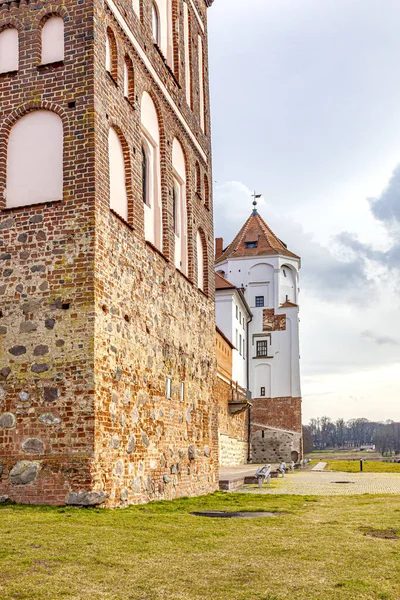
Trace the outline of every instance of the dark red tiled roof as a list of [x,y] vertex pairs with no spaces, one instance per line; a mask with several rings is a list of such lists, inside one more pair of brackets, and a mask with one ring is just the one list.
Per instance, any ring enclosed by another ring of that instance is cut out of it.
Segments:
[[[233,241],[216,260],[216,264],[229,258],[252,256],[257,256],[274,255],[278,254],[297,259],[301,258],[289,250],[287,248],[280,239],[276,236],[257,212],[253,212]],[[252,247],[252,242],[256,245]]]
[[231,283],[218,273],[215,273],[215,288],[216,290],[227,289],[236,289],[236,286]]

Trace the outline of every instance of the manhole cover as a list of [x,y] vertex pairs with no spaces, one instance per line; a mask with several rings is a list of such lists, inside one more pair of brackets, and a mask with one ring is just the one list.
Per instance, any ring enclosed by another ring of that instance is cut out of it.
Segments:
[[207,517],[212,518],[240,518],[244,519],[249,518],[258,518],[271,517],[273,518],[281,515],[281,513],[261,512],[237,512],[215,511],[202,511],[200,512],[195,512],[189,513],[195,516]]
[[335,481],[330,483],[337,484],[353,484],[356,482],[348,481]]

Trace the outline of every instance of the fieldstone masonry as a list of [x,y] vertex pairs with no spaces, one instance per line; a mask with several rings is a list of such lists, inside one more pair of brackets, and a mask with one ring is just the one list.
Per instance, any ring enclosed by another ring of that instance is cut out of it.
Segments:
[[[215,491],[218,484],[217,406],[212,393],[216,367],[213,272],[213,229],[212,202],[195,183],[196,162],[212,182],[208,90],[208,68],[205,62],[206,132],[200,131],[198,80],[193,76],[192,107],[187,106],[184,85],[182,36],[174,40],[177,54],[175,73],[170,70],[151,37],[151,0],[141,1],[141,19],[133,12],[131,0],[114,0],[126,26],[134,33],[158,77],[182,113],[179,119],[123,30],[120,21],[104,0],[5,1],[0,2],[0,29],[12,25],[20,32],[20,62],[18,72],[0,74],[0,465],[0,495],[21,503],[117,506]],[[5,184],[7,141],[10,128],[20,116],[36,109],[52,110],[62,118],[64,133],[64,196],[58,201],[7,210],[3,196]],[[140,101],[143,91],[150,92],[159,113],[163,216],[163,251],[144,241],[143,202],[141,198]],[[172,141],[178,137],[187,159],[189,273],[187,278],[174,267],[174,233],[172,221]],[[108,134],[111,124],[119,128],[126,140],[127,164],[131,185],[129,192],[129,224],[109,209]],[[65,61],[40,68],[40,28],[49,14],[63,16],[65,29]],[[206,25],[208,0],[197,0],[197,15],[189,2],[192,41],[201,35],[207,57]],[[119,68],[115,82],[105,71],[106,26],[111,27],[117,40]],[[132,104],[123,97],[122,64],[126,53],[134,64],[135,98]],[[205,236],[204,293],[197,288],[196,233],[199,228]],[[173,0],[174,31],[183,30],[182,0]],[[172,378],[172,397],[166,398],[166,377]],[[193,74],[197,67],[197,52],[192,52]]]

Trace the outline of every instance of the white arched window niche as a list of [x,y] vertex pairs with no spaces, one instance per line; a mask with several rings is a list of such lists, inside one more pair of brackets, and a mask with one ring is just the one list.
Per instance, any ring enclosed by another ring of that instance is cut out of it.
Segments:
[[110,128],[108,141],[109,161],[109,175],[110,197],[110,208],[114,211],[126,221],[128,221],[128,206],[127,183],[124,150],[119,136],[117,132],[114,128]]
[[290,302],[297,305],[297,275],[294,269],[287,265],[283,265],[280,270],[279,283],[279,296],[280,304],[284,304],[286,302]]
[[116,83],[118,75],[118,67],[117,46],[115,37],[110,27],[108,27],[106,34],[106,68],[107,72],[111,75]]
[[64,23],[63,18],[56,16],[51,16],[45,23],[42,28],[41,37],[41,65],[49,64],[62,61],[64,60]]
[[[21,117],[12,128],[8,138],[6,178],[6,207],[13,207],[24,206],[51,201],[62,200],[63,194],[63,126],[60,117],[55,113],[45,110],[36,110]],[[38,152],[38,144],[40,140],[40,152]]]
[[188,251],[187,228],[187,206],[186,183],[186,162],[182,146],[176,138],[173,143],[172,154],[173,176],[173,216],[175,249],[175,266],[186,275],[188,274]]
[[203,42],[201,37],[199,34],[198,39],[198,53],[199,85],[200,119],[200,125],[203,132],[205,131],[205,104],[204,81],[204,55]]
[[172,0],[153,0],[151,9],[152,25],[152,33],[154,42],[157,44],[163,55],[166,59],[169,66],[173,69],[173,35],[172,12]]
[[0,32],[0,74],[3,73],[14,72],[18,70],[19,64],[19,34],[17,29],[13,28],[7,28]]
[[151,15],[152,19],[152,33],[154,42],[159,46],[161,46],[161,30],[160,15],[157,3],[153,1],[151,9],[152,13]]
[[198,288],[204,292],[205,290],[205,262],[206,254],[204,246],[203,238],[199,229],[196,236],[197,256],[197,276]]
[[142,162],[142,193],[144,209],[144,225],[145,239],[155,245],[158,249],[162,250],[162,213],[161,190],[160,151],[160,132],[157,112],[154,104],[149,94],[145,91],[142,97],[141,108],[142,148],[141,156]]

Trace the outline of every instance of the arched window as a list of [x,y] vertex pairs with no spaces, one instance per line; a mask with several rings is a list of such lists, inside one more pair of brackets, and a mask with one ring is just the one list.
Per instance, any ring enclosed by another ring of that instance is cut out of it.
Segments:
[[176,138],[173,143],[172,155],[173,175],[173,206],[174,228],[175,250],[174,256],[175,260],[175,266],[186,275],[188,274],[188,251],[187,228],[187,210],[186,206],[187,202],[186,187],[186,162],[183,150],[181,145]]
[[142,149],[142,165],[144,212],[145,239],[155,245],[158,249],[162,250],[162,211],[161,188],[160,151],[160,132],[157,112],[154,104],[149,94],[145,91],[142,96],[141,107]]
[[13,28],[5,28],[0,34],[0,73],[4,73],[17,71],[19,66],[19,35],[17,29]]
[[132,61],[129,56],[126,56],[124,63],[124,96],[134,105],[134,74],[133,65]]
[[110,196],[110,208],[122,217],[126,221],[128,221],[128,207],[127,184],[124,150],[119,136],[117,132],[114,128],[110,128],[108,141],[109,159],[109,174]]
[[198,39],[198,53],[199,85],[199,91],[200,113],[200,125],[203,132],[205,131],[205,105],[204,82],[204,57],[203,42],[201,37],[199,34]]
[[285,265],[280,269],[279,286],[279,295],[280,305],[288,301],[295,304],[297,303],[297,278],[296,271],[289,266]]
[[205,174],[204,177],[204,201],[206,208],[210,208],[210,195],[209,182],[207,174]]
[[[18,120],[12,128],[9,135],[7,152],[6,195],[6,207],[12,207],[23,206],[57,200],[61,200],[63,196],[63,126],[60,117],[55,113],[45,110],[36,110],[25,115]],[[38,152],[38,143],[40,139],[40,152]]]
[[200,166],[198,162],[196,162],[195,167],[195,189],[197,194],[201,197],[202,189],[201,179],[201,175]]
[[206,271],[205,267],[206,259],[205,261],[206,256],[206,252],[204,246],[203,238],[200,230],[198,230],[196,238],[197,254],[197,285],[200,290],[205,291]]
[[118,76],[118,63],[117,46],[115,37],[110,27],[107,28],[106,45],[106,69],[113,78],[115,82],[117,82]]
[[41,38],[41,64],[50,64],[55,62],[64,61],[64,22],[62,18],[57,16],[55,16],[48,19],[42,27]]
[[158,8],[155,2],[153,2],[152,5],[152,29],[153,39],[156,44],[160,46],[160,18]]

